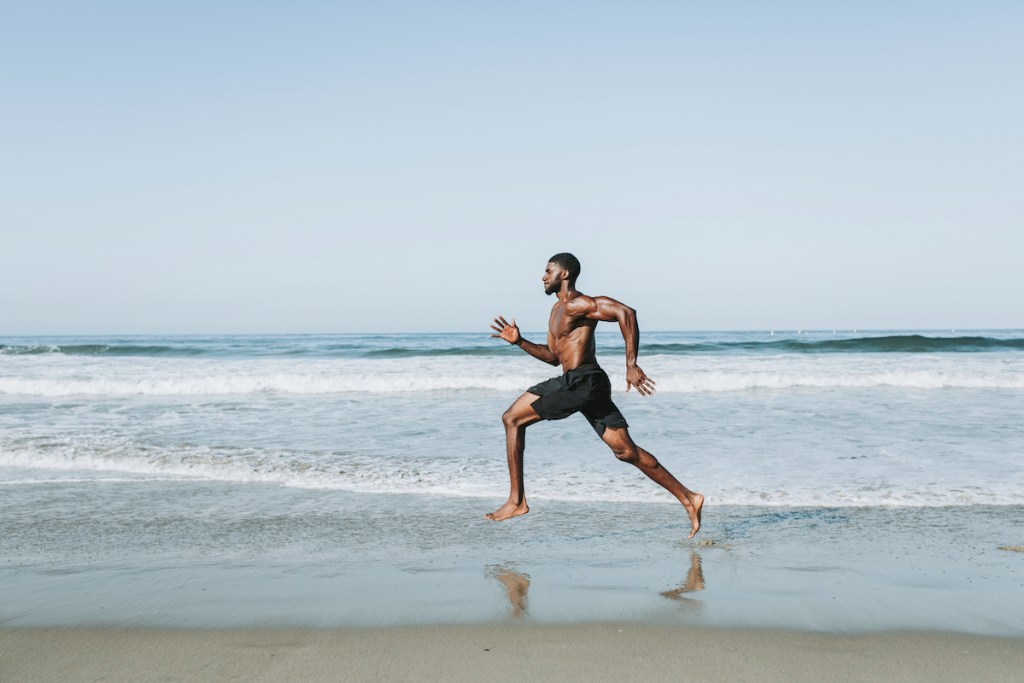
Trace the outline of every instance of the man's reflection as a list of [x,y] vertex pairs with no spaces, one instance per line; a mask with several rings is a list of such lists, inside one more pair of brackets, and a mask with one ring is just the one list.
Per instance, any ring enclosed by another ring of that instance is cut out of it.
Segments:
[[695,605],[700,605],[701,601],[686,597],[683,594],[697,592],[703,590],[705,586],[701,563],[701,558],[699,554],[691,550],[690,555],[690,567],[685,582],[678,588],[660,593],[662,596],[674,600]]
[[499,581],[505,588],[511,611],[513,617],[520,617],[525,616],[530,579],[528,575],[500,565],[492,565],[487,568],[485,575],[489,578],[493,578]]
[[[486,568],[485,577],[496,579],[504,587],[512,616],[518,618],[526,616],[528,592],[530,584],[530,579],[528,575],[506,566],[500,565],[491,565]],[[662,592],[662,596],[693,607],[702,607],[703,602],[686,596],[686,594],[698,592],[704,590],[705,584],[702,568],[701,557],[697,552],[690,550],[690,565],[687,576],[683,584],[677,588]]]

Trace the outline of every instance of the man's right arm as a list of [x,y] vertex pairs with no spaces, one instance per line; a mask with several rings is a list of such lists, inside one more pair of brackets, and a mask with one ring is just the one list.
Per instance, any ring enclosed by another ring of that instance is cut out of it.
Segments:
[[539,345],[524,339],[515,323],[515,319],[510,323],[501,316],[498,316],[490,327],[498,333],[490,336],[502,339],[521,348],[530,355],[552,365],[558,365],[559,361],[557,356],[548,345]]

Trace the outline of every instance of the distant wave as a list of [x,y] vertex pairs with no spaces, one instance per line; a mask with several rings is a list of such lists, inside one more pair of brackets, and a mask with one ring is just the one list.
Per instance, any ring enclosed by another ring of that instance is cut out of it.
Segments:
[[408,348],[396,347],[384,349],[367,350],[359,355],[371,358],[398,358],[421,357],[470,356],[495,356],[504,355],[511,350],[507,346],[495,346],[494,348],[474,347],[457,347],[428,349],[420,348]]
[[1004,339],[978,336],[936,337],[914,334],[818,340],[784,339],[765,341],[748,341],[709,343],[658,343],[642,345],[641,350],[648,354],[674,355],[742,352],[757,353],[915,353],[942,352],[975,352],[1009,350],[1024,350],[1024,338]]
[[[183,341],[179,343],[56,343],[0,344],[0,355],[19,356],[51,355],[117,357],[180,357],[257,358],[280,357],[396,359],[446,357],[499,357],[518,352],[506,344],[488,341],[483,334],[479,343],[470,335],[453,335],[458,341],[443,336],[396,335],[341,341],[311,341],[302,337],[293,338],[281,337],[265,340],[241,336]],[[843,338],[778,338],[711,341],[641,342],[640,354],[678,356],[701,355],[743,355],[857,353],[971,353],[1005,351],[1024,351],[1024,337],[963,336],[947,337],[921,334]],[[598,339],[599,351],[616,352],[622,348],[621,340],[602,334]]]
[[6,345],[0,344],[0,354],[13,355],[34,355],[55,354],[71,356],[145,356],[149,357],[164,356],[175,356],[192,357],[208,354],[209,350],[194,346],[144,345],[92,344],[53,345],[49,344],[25,345]]
[[312,347],[277,345],[240,344],[230,347],[219,345],[204,346],[118,344],[66,344],[0,345],[0,355],[23,356],[55,355],[72,356],[143,357],[260,357],[362,358],[397,358],[463,356],[502,356],[514,351],[507,345],[496,345],[492,347],[470,346],[440,347],[425,347],[422,343],[415,346],[378,348],[363,344],[331,344]]

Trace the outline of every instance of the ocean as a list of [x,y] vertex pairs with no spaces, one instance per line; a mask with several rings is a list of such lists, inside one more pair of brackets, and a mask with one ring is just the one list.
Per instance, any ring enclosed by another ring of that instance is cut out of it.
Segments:
[[[658,386],[652,398],[625,391],[622,337],[612,328],[598,332],[598,354],[635,441],[652,453],[687,486],[706,494],[705,528],[692,544],[683,543],[688,525],[677,503],[638,471],[617,461],[580,415],[528,428],[524,478],[532,514],[500,525],[479,521],[506,499],[508,486],[501,413],[524,389],[559,372],[485,333],[42,337],[0,337],[0,586],[10,597],[0,609],[0,624],[156,623],[213,625],[263,623],[265,602],[230,598],[246,585],[292,598],[272,619],[293,623],[395,623],[488,618],[497,607],[450,599],[466,582],[467,557],[476,591],[487,592],[496,572],[559,567],[583,577],[550,601],[546,618],[606,617],[645,611],[619,590],[605,611],[571,588],[611,581],[600,563],[571,564],[599,548],[633,567],[667,536],[666,591],[677,562],[733,563],[743,553],[816,553],[814,529],[829,528],[828,539],[854,538],[866,554],[927,545],[902,571],[932,553],[969,573],[978,570],[971,557],[991,556],[993,598],[966,593],[949,603],[998,604],[1022,586],[1021,554],[1000,549],[1019,545],[1024,499],[1024,330],[876,331],[642,332],[639,364]],[[720,623],[758,623],[734,580],[718,603]],[[440,566],[443,604],[394,596]],[[941,548],[942,529],[994,534],[983,550],[961,537],[958,560]],[[849,624],[849,611],[797,610],[797,625]],[[1024,633],[1024,617],[991,624],[987,613],[977,615],[977,631]],[[337,598],[330,602],[286,581],[289,571]],[[207,600],[190,581],[198,567],[220,602]],[[853,626],[906,626],[894,610],[890,620],[867,617]],[[773,547],[751,530],[758,519],[779,542]],[[922,600],[920,619],[930,618],[935,603]],[[887,528],[890,541],[865,551]]]

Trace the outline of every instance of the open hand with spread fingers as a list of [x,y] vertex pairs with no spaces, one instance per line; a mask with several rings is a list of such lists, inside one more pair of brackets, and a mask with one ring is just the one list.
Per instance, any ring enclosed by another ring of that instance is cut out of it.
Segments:
[[627,381],[627,393],[633,386],[643,396],[649,396],[655,393],[656,389],[654,380],[650,379],[638,366],[634,366],[627,369],[626,377]]
[[494,320],[490,327],[498,334],[492,334],[491,337],[500,338],[511,344],[517,344],[522,338],[514,319],[509,323],[504,317],[499,315]]

